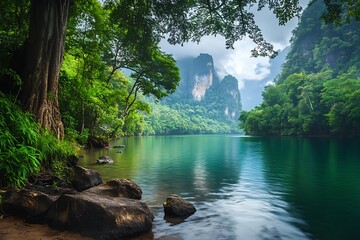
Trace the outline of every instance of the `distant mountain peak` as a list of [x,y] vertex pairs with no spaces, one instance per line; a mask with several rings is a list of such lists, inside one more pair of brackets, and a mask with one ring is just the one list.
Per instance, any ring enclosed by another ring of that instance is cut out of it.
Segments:
[[225,76],[221,82],[215,69],[213,57],[209,54],[205,53],[201,53],[197,58],[188,58],[180,60],[177,63],[180,69],[181,80],[180,85],[176,92],[179,95],[183,98],[211,106],[218,106],[216,110],[222,113],[225,118],[236,120],[241,110],[240,93],[238,87],[238,81],[234,76],[230,75]]
[[187,58],[176,61],[179,68],[181,79],[179,86],[175,92],[162,100],[160,104],[153,106],[153,114],[147,121],[153,123],[151,128],[155,134],[187,134],[191,133],[195,134],[202,133],[238,133],[238,119],[241,109],[240,93],[238,87],[238,82],[236,78],[230,75],[226,76],[221,82],[216,72],[213,59],[211,55],[202,53],[197,58]]

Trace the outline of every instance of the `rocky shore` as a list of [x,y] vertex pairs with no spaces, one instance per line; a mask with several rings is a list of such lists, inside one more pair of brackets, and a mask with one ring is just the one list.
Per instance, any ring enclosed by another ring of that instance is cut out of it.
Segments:
[[[152,223],[154,216],[150,209],[145,203],[141,201],[142,190],[136,183],[129,179],[113,179],[103,183],[102,177],[97,171],[83,168],[83,167],[76,165],[71,178],[71,188],[52,187],[48,187],[40,185],[33,185],[29,188],[8,190],[2,193],[2,202],[0,206],[2,219],[0,221],[0,237],[9,238],[14,237],[16,233],[9,230],[6,226],[10,227],[15,225],[26,226],[31,229],[31,224],[38,224],[39,228],[45,228],[49,232],[59,230],[57,234],[66,233],[68,236],[63,239],[74,238],[68,235],[74,234],[82,237],[78,239],[116,239],[132,237],[147,232],[151,235]],[[174,217],[178,221],[192,215],[196,210],[192,204],[182,199],[176,195],[170,195],[164,204],[165,219]],[[32,239],[52,239],[40,237]],[[20,219],[25,220],[22,223]],[[36,233],[41,234],[41,231]]]

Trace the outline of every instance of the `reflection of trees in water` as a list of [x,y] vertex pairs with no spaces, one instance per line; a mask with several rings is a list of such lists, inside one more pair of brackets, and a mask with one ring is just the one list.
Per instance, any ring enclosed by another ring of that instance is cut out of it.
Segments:
[[[316,138],[312,139],[283,137],[277,138],[265,138],[261,141],[263,150],[264,171],[264,175],[271,191],[276,191],[283,195],[284,200],[288,202],[293,208],[288,210],[296,214],[300,214],[307,223],[309,229],[302,230],[312,233],[315,238],[324,239],[355,239],[360,235],[356,230],[357,219],[360,214],[360,189],[358,184],[360,180],[360,162],[357,160],[360,155],[360,150],[357,146],[356,140],[332,139],[328,139]],[[306,227],[301,225],[299,226],[302,228]]]
[[168,191],[178,193],[190,193],[196,195],[200,195],[218,191],[223,186],[229,184],[235,184],[239,177],[239,170],[240,166],[237,159],[239,155],[237,146],[235,140],[221,136],[176,136],[172,137],[157,137],[153,139],[152,143],[149,142],[145,148],[145,152],[149,153],[150,161],[144,162],[147,165],[141,169],[145,170],[150,168],[154,170],[148,171],[153,177],[153,184],[163,191]]

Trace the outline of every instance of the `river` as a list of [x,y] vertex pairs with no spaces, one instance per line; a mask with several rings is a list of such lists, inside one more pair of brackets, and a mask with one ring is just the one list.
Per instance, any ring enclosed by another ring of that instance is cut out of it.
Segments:
[[[143,191],[143,199],[154,212],[155,218],[152,233],[144,235],[142,239],[223,239],[334,239],[360,239],[360,139],[338,139],[279,137],[248,137],[240,135],[196,135],[194,136],[159,136],[124,138],[111,143],[111,146],[125,144],[125,149],[113,148],[83,151],[80,164],[88,168],[95,169],[100,172],[105,180],[113,178],[130,178],[140,185]],[[173,224],[164,220],[162,204],[170,193],[178,194],[195,205],[197,212],[179,224]],[[114,160],[114,164],[96,165],[96,159],[102,155],[110,156]]]

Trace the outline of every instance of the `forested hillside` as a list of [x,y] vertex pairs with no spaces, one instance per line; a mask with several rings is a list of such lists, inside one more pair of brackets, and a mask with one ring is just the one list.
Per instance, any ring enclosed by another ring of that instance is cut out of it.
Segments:
[[238,132],[237,123],[237,119],[241,110],[241,102],[237,79],[230,75],[226,76],[221,80],[216,72],[212,56],[208,54],[201,54],[195,58],[186,58],[177,61],[181,78],[179,86],[174,93],[164,98],[161,102],[151,104],[152,113],[145,116],[146,127],[145,134],[157,134],[161,135],[168,134],[189,134],[212,133],[229,133]]
[[290,51],[288,55],[281,74],[275,85],[268,86],[263,93],[263,103],[250,112],[242,111],[240,118],[240,125],[247,134],[258,135],[325,135],[348,136],[360,136],[360,130],[360,23],[352,20],[343,25],[335,24],[328,24],[324,21],[319,20],[326,9],[322,2],[315,2],[303,12],[299,25],[294,31]]

